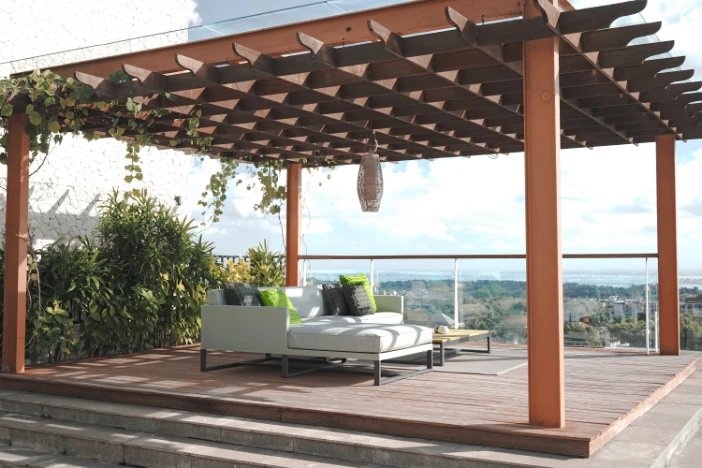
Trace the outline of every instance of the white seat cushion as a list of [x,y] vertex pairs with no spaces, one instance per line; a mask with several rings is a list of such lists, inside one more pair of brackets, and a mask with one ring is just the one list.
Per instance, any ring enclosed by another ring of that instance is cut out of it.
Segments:
[[407,348],[432,342],[432,332],[430,328],[412,325],[390,325],[358,324],[351,327],[345,324],[323,323],[292,325],[288,332],[288,348],[325,351],[353,352],[378,354],[389,351]]
[[287,295],[301,318],[308,318],[320,316],[324,315],[324,305],[321,286],[305,286],[303,287],[287,287],[281,288]]
[[328,315],[312,317],[303,320],[304,324],[320,323],[351,324],[361,324],[365,323],[387,325],[400,325],[403,321],[403,314],[392,312],[376,312],[376,313],[360,316],[349,316],[345,315],[341,316],[330,316]]

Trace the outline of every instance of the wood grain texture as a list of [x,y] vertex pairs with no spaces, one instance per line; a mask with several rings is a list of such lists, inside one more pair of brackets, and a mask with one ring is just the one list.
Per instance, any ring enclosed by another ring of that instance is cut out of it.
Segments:
[[[237,368],[205,373],[199,372],[199,346],[188,346],[124,356],[90,359],[55,365],[30,366],[24,375],[0,375],[0,388],[20,390],[112,402],[138,404],[176,409],[374,432],[398,436],[428,438],[461,443],[522,449],[588,457],[667,394],[702,364],[702,354],[686,352],[679,356],[649,356],[633,353],[565,350],[566,424],[562,430],[528,425],[527,368],[521,368],[499,376],[434,372],[379,387],[373,386],[371,375],[336,372],[319,372],[283,380],[278,367]],[[212,365],[253,357],[249,355],[212,352],[210,358]]]
[[7,157],[7,175],[5,241],[4,300],[2,359],[2,372],[23,373],[25,366],[26,305],[27,289],[27,245],[29,232],[28,217],[29,193],[29,164],[30,138],[25,129],[29,124],[27,113],[16,113],[9,119]]

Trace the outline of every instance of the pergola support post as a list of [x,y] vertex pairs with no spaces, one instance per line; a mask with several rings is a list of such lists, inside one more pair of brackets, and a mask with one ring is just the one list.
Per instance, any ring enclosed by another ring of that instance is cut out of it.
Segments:
[[26,113],[18,113],[10,117],[8,132],[7,163],[7,180],[5,246],[4,306],[3,323],[2,372],[23,373],[25,369],[25,334],[27,279],[28,200],[29,161],[30,139],[25,129],[29,122]]
[[290,163],[287,168],[287,188],[286,211],[286,286],[296,286],[300,285],[299,269],[300,236],[301,206],[301,179],[302,163]]
[[[526,241],[528,344],[528,383],[530,424],[549,427],[561,428],[565,426],[562,263],[560,209],[560,137],[559,41],[556,37],[524,42],[524,88]],[[525,16],[535,16],[539,14],[532,1],[526,1]]]
[[658,302],[660,341],[660,354],[665,355],[680,355],[680,313],[678,267],[677,242],[675,148],[676,139],[674,134],[656,136],[656,171],[657,193],[657,232],[658,254]]

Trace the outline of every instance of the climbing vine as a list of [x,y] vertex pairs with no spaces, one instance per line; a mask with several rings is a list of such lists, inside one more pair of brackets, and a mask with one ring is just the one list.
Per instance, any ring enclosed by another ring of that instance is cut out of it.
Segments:
[[[140,148],[157,145],[179,149],[191,149],[202,155],[209,153],[214,139],[199,132],[202,110],[199,105],[188,106],[185,112],[181,106],[178,113],[152,105],[158,101],[158,95],[147,98],[105,99],[105,93],[96,93],[94,88],[71,78],[64,78],[50,71],[36,71],[24,77],[0,80],[0,129],[0,163],[7,164],[8,120],[16,111],[23,111],[28,115],[29,123],[26,130],[30,137],[30,163],[41,154],[47,155],[51,146],[60,144],[66,134],[79,135],[90,141],[107,135],[126,142],[124,182],[143,181],[144,177],[140,163]],[[209,221],[217,223],[223,213],[230,181],[239,187],[247,178],[246,190],[260,189],[261,197],[254,207],[263,213],[279,214],[286,195],[285,187],[281,185],[280,174],[287,162],[277,159],[265,159],[254,155],[243,159],[249,163],[240,168],[239,161],[226,153],[222,153],[218,171],[212,175],[198,203],[202,208],[203,217],[210,213]],[[108,84],[116,89],[131,82],[132,78],[121,70],[110,75]],[[166,138],[154,129],[161,123],[165,123],[180,130],[174,138]],[[317,162],[333,168],[333,163],[318,152],[313,155]],[[176,102],[179,96],[165,92],[161,97]],[[124,195],[135,195],[139,189],[133,188]]]

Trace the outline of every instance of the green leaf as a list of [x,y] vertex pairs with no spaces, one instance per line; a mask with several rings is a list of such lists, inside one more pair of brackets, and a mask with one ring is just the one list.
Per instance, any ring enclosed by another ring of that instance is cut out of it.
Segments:
[[12,104],[6,103],[2,108],[0,112],[0,116],[6,117],[10,117],[13,113],[13,109],[14,109]]
[[50,123],[49,122],[48,129],[53,133],[58,133],[60,130],[60,125],[58,121],[54,121]]
[[52,97],[48,97],[44,100],[44,104],[47,108],[48,107],[55,104],[55,99]]
[[31,124],[36,126],[40,125],[43,121],[43,119],[41,115],[37,112],[33,111],[29,113],[29,119]]

